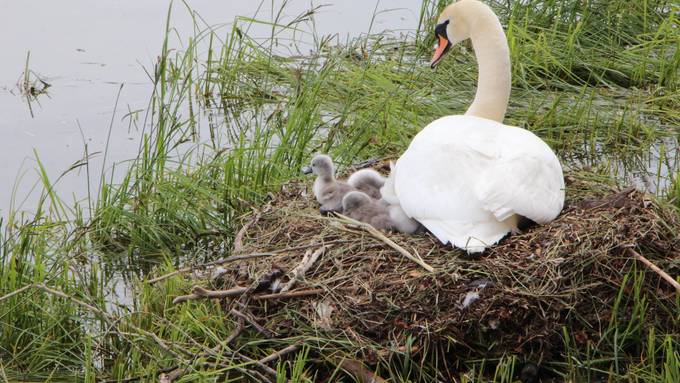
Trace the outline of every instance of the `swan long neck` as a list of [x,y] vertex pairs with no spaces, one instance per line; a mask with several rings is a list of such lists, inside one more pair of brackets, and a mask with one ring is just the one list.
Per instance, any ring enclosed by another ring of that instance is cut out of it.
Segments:
[[509,50],[506,36],[498,19],[489,8],[485,7],[471,24],[470,36],[478,64],[478,80],[475,98],[465,114],[490,119],[502,123],[506,112],[511,89],[511,66]]

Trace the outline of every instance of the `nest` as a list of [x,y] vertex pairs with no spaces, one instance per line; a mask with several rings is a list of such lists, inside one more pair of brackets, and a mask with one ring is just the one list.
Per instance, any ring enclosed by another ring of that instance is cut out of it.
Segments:
[[[638,270],[644,294],[649,294],[647,312],[651,326],[662,322],[668,333],[678,333],[678,323],[672,308],[675,295],[673,287],[630,255],[639,253],[673,276],[679,273],[678,255],[680,222],[676,213],[635,189],[615,190],[588,182],[583,176],[567,176],[568,195],[572,196],[561,215],[548,225],[531,227],[522,234],[508,237],[479,255],[473,256],[441,244],[428,233],[412,236],[390,233],[384,234],[408,252],[434,268],[432,273],[405,257],[379,237],[338,217],[322,217],[306,183],[289,183],[261,210],[243,218],[244,229],[236,239],[238,253],[257,257],[227,264],[219,280],[213,280],[212,288],[229,289],[247,286],[248,294],[240,296],[242,305],[259,318],[260,323],[278,337],[326,334],[328,338],[350,338],[354,344],[368,342],[394,348],[414,339],[451,345],[446,351],[478,357],[518,353],[550,358],[563,349],[565,327],[576,343],[596,342],[614,314],[619,321],[628,321],[633,313],[633,304],[619,304],[617,313],[610,312],[621,292],[628,296],[634,288],[629,271]],[[304,256],[319,256],[292,289],[278,298],[271,290],[272,284],[287,283],[293,270],[300,265]]]

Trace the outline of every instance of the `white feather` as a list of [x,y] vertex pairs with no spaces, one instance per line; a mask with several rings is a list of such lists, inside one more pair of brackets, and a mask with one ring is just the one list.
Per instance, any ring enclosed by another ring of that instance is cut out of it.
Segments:
[[520,214],[538,223],[545,223],[555,218],[562,209],[564,200],[564,184],[561,166],[553,151],[539,138],[527,130],[502,124],[491,120],[467,115],[463,116],[446,116],[431,123],[415,136],[407,150],[399,159],[383,190],[383,195],[394,194],[405,213],[420,222],[443,243],[450,243],[471,252],[476,252],[496,243],[510,231],[516,230]]

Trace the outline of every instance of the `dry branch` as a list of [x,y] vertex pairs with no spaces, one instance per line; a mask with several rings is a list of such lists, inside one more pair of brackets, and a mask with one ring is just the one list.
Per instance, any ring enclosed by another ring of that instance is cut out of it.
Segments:
[[277,336],[277,334],[265,328],[261,325],[254,319],[248,315],[241,312],[235,309],[230,309],[230,313],[236,317],[242,319],[248,323],[256,329],[260,333],[268,339],[273,338]]
[[261,300],[280,299],[284,299],[302,297],[317,295],[329,292],[328,290],[322,289],[310,289],[308,290],[298,290],[290,291],[283,293],[277,293],[258,295],[252,297],[252,300]]
[[309,249],[305,254],[301,262],[293,269],[292,274],[289,281],[281,288],[280,293],[284,293],[290,290],[295,285],[297,281],[303,279],[305,274],[313,265],[325,251],[325,250],[331,246],[323,246],[318,249],[312,253]]
[[5,295],[1,297],[0,298],[0,302],[10,298],[15,295],[22,293],[22,292],[35,287],[35,284],[30,284],[24,286]]
[[265,208],[255,214],[237,233],[234,239],[233,254],[239,254],[243,249],[243,239],[248,229],[253,225],[258,222],[262,214],[265,213],[271,209],[271,205],[269,203]]
[[[120,318],[108,313],[101,309],[69,295],[59,290],[54,289],[42,284],[33,285],[36,289],[41,290],[49,294],[66,299],[79,306],[84,308],[89,311],[108,321],[117,328]],[[168,344],[154,333],[145,330],[127,321],[124,325],[138,333],[150,338],[162,349],[177,359],[184,360],[178,353],[171,349]]]
[[191,300],[206,298],[218,298],[233,297],[240,296],[249,291],[249,288],[245,287],[238,287],[227,290],[209,290],[199,286],[194,286],[192,290],[192,294],[184,295],[174,298],[172,303],[176,304],[184,302]]
[[680,293],[680,284],[672,277],[650,261],[637,252],[631,248],[627,248],[626,251],[632,256],[637,259],[668,282],[669,284],[675,288],[676,292]]
[[264,253],[253,253],[245,255],[231,256],[231,257],[197,265],[184,267],[177,270],[152,279],[147,281],[147,283],[153,284],[179,274],[190,272],[194,270],[223,265],[223,264],[250,259],[277,255],[280,252],[268,252]]
[[364,367],[363,364],[355,360],[347,359],[342,359],[338,364],[339,367],[354,376],[359,383],[387,383],[387,381],[373,372]]
[[295,344],[286,347],[280,350],[275,352],[264,358],[259,360],[259,362],[263,364],[280,359],[282,357],[290,353],[297,352],[295,351],[299,350],[299,345]]

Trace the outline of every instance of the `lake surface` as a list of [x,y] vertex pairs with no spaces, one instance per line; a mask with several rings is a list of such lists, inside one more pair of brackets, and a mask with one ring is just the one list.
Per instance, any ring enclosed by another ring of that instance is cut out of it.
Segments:
[[[84,158],[86,145],[91,156],[90,181],[94,186],[98,183],[102,162],[110,126],[111,132],[105,167],[110,170],[111,164],[133,158],[137,153],[140,133],[127,113],[145,109],[152,93],[152,84],[143,68],[152,69],[161,50],[170,0],[0,0],[0,44],[3,48],[0,63],[0,187],[0,217],[6,217],[10,209],[32,211],[41,191],[36,155],[46,168],[49,179],[53,183],[74,164]],[[325,4],[306,26],[319,36],[337,34],[340,41],[368,32],[409,30],[417,28],[421,0],[364,1],[360,0],[321,1],[294,0],[286,3],[283,19],[288,21],[312,7]],[[223,26],[225,34],[236,16],[253,17],[262,20],[271,20],[281,7],[282,1],[242,1],[187,0],[187,4],[200,16],[199,27]],[[87,197],[88,177],[82,167],[63,176],[55,188],[61,198],[69,202]],[[190,12],[182,2],[175,1],[170,24],[177,31],[173,35],[185,39],[192,35],[195,26]],[[40,79],[49,85],[44,94],[40,94],[29,104],[21,89],[29,53],[28,66],[31,82],[39,88],[44,86]],[[271,30],[263,25],[253,25],[248,32],[251,36],[267,38]],[[114,108],[119,90],[120,97],[115,115]],[[302,40],[311,39],[311,35],[298,35]]]

